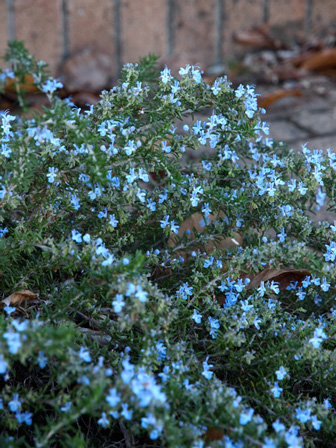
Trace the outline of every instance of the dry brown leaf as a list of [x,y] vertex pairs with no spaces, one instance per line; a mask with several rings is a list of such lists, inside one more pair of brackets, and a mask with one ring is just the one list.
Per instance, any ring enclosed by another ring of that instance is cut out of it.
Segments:
[[209,442],[217,440],[222,440],[224,435],[225,435],[224,431],[222,429],[214,427],[210,428],[208,428],[204,435],[206,442]]
[[293,96],[297,97],[302,96],[302,92],[298,90],[293,90],[280,89],[268,95],[263,96],[258,99],[258,105],[259,107],[267,109],[270,105],[281,99],[285,97],[292,96]]
[[312,53],[310,57],[307,57],[303,63],[302,62],[301,68],[308,70],[312,70],[317,71],[328,69],[336,67],[336,48],[328,48],[330,49],[325,49],[319,52]]
[[309,271],[304,269],[302,270],[298,270],[286,268],[281,268],[277,269],[271,268],[266,268],[254,277],[247,276],[252,280],[247,286],[247,290],[253,287],[258,287],[261,282],[271,281],[278,282],[280,290],[285,290],[287,286],[289,286],[291,282],[298,282],[301,284],[305,277],[310,275]]
[[[30,74],[26,74],[23,82],[19,82],[20,89],[24,88],[24,90],[28,93],[33,93],[38,91],[38,90],[34,83],[34,79],[32,75]],[[8,92],[16,93],[16,78],[12,79],[8,78],[5,84],[5,91],[10,91]]]
[[1,302],[8,306],[11,305],[21,305],[25,302],[28,302],[33,300],[37,298],[38,295],[28,290],[22,290],[15,292],[3,300]]
[[260,26],[248,31],[241,31],[234,33],[234,38],[235,42],[243,45],[262,48],[273,49],[277,49],[282,47],[282,43],[275,39],[270,35],[270,28],[268,24],[263,25],[265,26]]
[[[176,246],[179,237],[187,236],[189,240],[195,239],[195,235],[194,230],[201,234],[205,230],[205,226],[201,224],[204,219],[203,215],[199,213],[194,213],[181,224],[179,228],[178,234],[171,234],[168,241],[168,245],[172,248]],[[194,250],[195,248],[199,248],[208,252],[208,253],[212,253],[216,248],[221,249],[231,249],[237,246],[242,245],[242,237],[238,233],[234,233],[234,237],[219,236],[216,241],[208,239],[204,246],[197,243],[190,245],[189,249]],[[225,216],[223,212],[220,212],[214,215],[210,214],[208,218],[209,222],[210,223],[221,218]]]
[[301,68],[297,68],[293,67],[288,64],[283,64],[285,65],[280,65],[276,67],[272,70],[271,75],[272,77],[276,77],[278,81],[297,80],[299,80],[306,77],[308,73],[307,70]]

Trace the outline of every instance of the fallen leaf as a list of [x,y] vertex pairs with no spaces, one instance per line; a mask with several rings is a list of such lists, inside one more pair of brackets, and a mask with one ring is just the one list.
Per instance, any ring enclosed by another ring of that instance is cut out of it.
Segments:
[[273,69],[270,75],[272,77],[274,77],[280,82],[291,80],[299,80],[306,77],[308,73],[306,69],[292,67],[288,64],[284,64],[276,67]]
[[282,47],[282,43],[274,38],[270,35],[270,28],[268,24],[263,25],[265,26],[260,26],[248,31],[241,31],[237,32],[233,35],[235,42],[243,45],[255,47],[273,49],[277,49]]
[[214,427],[210,428],[208,428],[204,435],[204,437],[207,443],[213,441],[218,440],[222,440],[224,435],[225,435],[224,431],[222,429]]
[[[191,241],[195,239],[195,229],[198,233],[202,233],[206,228],[203,215],[199,213],[195,213],[187,218],[180,226],[177,234],[171,234],[168,241],[168,245],[173,248],[178,244],[179,238],[186,236]],[[194,250],[195,248],[199,248],[211,254],[216,249],[231,249],[234,247],[242,245],[243,238],[238,233],[234,233],[233,237],[221,236],[220,235],[214,240],[207,239],[206,243],[203,246],[196,242],[192,245],[188,246],[188,250]],[[225,216],[223,212],[220,212],[214,215],[210,214],[208,218],[208,222],[209,224],[216,220]],[[186,254],[186,252],[182,252],[180,255]]]
[[316,53],[316,52],[312,53],[311,56],[306,58],[304,62],[302,63],[301,68],[308,70],[318,71],[327,69],[336,68],[336,48],[328,48]]
[[2,304],[3,302],[6,306],[13,305],[20,305],[24,303],[26,301],[28,302],[37,298],[38,295],[28,290],[21,290],[16,292],[15,292],[6,298],[2,300]]
[[274,92],[268,95],[263,96],[258,99],[258,105],[259,107],[267,109],[270,105],[281,99],[285,97],[293,96],[297,97],[302,96],[302,92],[298,90],[290,90],[282,89]]
[[[35,82],[33,76],[30,74],[26,74],[24,78],[23,82],[19,81],[19,86],[21,90],[24,89],[26,93],[33,93],[38,91],[38,90],[34,83]],[[10,91],[8,92],[16,93],[16,79],[7,78],[5,85],[5,91]]]
[[78,107],[82,107],[82,108],[88,105],[95,105],[97,104],[99,100],[99,96],[89,91],[79,91],[72,94],[72,100]]
[[266,268],[254,277],[247,276],[252,281],[247,285],[247,289],[254,287],[258,287],[261,282],[272,281],[277,282],[281,291],[286,289],[286,287],[290,285],[291,282],[299,282],[300,285],[305,277],[310,275],[309,271],[304,269],[302,270],[298,270],[286,268],[281,268],[277,269],[271,268]]

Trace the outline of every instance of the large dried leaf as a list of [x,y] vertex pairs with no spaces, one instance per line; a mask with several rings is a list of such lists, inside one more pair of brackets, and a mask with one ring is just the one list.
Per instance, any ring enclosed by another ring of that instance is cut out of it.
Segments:
[[298,282],[301,284],[305,277],[310,275],[309,271],[304,269],[302,270],[298,270],[286,268],[281,268],[277,269],[271,268],[266,268],[254,277],[249,276],[251,281],[248,286],[248,289],[259,286],[261,282],[271,281],[278,282],[280,290],[285,290],[289,286],[291,282]]
[[[30,74],[26,74],[24,78],[23,82],[19,81],[19,86],[21,90],[23,89],[28,93],[33,93],[38,91],[38,90],[34,83],[35,81],[32,75]],[[16,93],[16,84],[17,80],[15,79],[7,78],[5,85],[5,91]]]
[[303,63],[302,62],[301,68],[309,70],[319,71],[336,67],[336,48],[328,48],[330,49],[325,49],[320,52],[316,53],[312,53],[310,57],[307,57]]
[[268,95],[263,96],[259,98],[258,102],[258,106],[266,109],[271,105],[277,101],[285,97],[293,96],[297,97],[302,96],[302,92],[298,90],[292,90],[280,89]]
[[[204,219],[203,215],[199,213],[194,213],[181,224],[179,228],[178,234],[171,234],[168,241],[168,245],[173,248],[181,237],[186,236],[191,241],[195,239],[195,229],[198,233],[202,233],[205,230]],[[196,243],[188,248],[192,249],[199,248],[208,252],[211,253],[216,249],[231,249],[236,246],[242,245],[242,237],[238,233],[234,233],[234,237],[219,236],[214,240],[207,239],[206,243],[202,246]],[[209,224],[216,220],[225,216],[223,211],[213,215],[211,213],[208,218],[208,222]]]
[[212,428],[208,428],[204,435],[204,436],[206,443],[208,443],[212,441],[221,440],[223,439],[223,437],[225,434],[223,430],[219,428],[215,427],[210,427]]
[[3,300],[1,302],[8,306],[11,305],[21,305],[25,302],[28,302],[36,299],[38,295],[28,290],[22,290],[15,292]]
[[269,49],[277,49],[282,47],[284,45],[280,41],[271,36],[270,32],[270,28],[268,24],[266,24],[247,31],[241,31],[234,33],[234,39],[237,43],[248,46]]

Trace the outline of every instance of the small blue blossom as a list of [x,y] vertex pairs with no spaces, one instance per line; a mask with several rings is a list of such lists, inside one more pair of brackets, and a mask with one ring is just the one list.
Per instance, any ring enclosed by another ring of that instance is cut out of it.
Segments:
[[26,412],[20,413],[22,412],[16,412],[15,416],[17,420],[20,424],[23,423],[24,423],[29,426],[33,425],[32,424],[32,413]]
[[116,218],[114,214],[113,214],[109,216],[109,223],[113,228],[117,227],[119,221]]
[[162,228],[164,228],[168,226],[169,224],[169,215],[165,215],[164,220],[161,220],[160,223],[161,223],[160,226]]
[[19,411],[21,408],[21,402],[20,402],[18,394],[13,394],[13,398],[12,399],[8,404],[8,406],[11,412],[14,412],[12,413]]
[[167,146],[167,141],[163,141],[161,144],[162,144],[162,151],[165,153],[170,153],[171,151],[171,146]]
[[310,408],[303,410],[300,408],[298,408],[294,411],[296,411],[296,417],[301,423],[305,423],[308,422],[311,418],[311,410]]
[[8,365],[7,361],[5,361],[4,357],[1,353],[0,356],[0,374],[5,374],[7,371]]
[[285,425],[282,424],[279,420],[278,418],[272,425],[274,429],[277,433],[284,431],[286,429]]
[[79,356],[84,362],[89,363],[91,362],[91,357],[89,352],[87,348],[81,347],[80,349]]
[[318,419],[316,415],[312,416],[311,420],[312,426],[313,426],[315,430],[320,430],[321,424],[322,422],[319,420]]
[[166,84],[170,82],[173,78],[170,71],[166,66],[165,68],[162,72],[161,70],[161,79],[164,84]]
[[115,313],[120,313],[125,305],[124,299],[122,294],[117,294],[115,297],[115,298],[112,303],[114,310]]
[[326,340],[327,338],[327,337],[322,328],[316,328],[314,332],[314,336],[309,341],[313,346],[315,348],[319,349],[321,344],[325,338]]
[[68,402],[64,404],[65,405],[60,408],[61,412],[66,413],[66,412],[70,412],[72,406],[72,402]]
[[287,235],[285,232],[285,229],[283,228],[282,227],[279,234],[277,234],[278,239],[279,237],[280,242],[284,242]]
[[129,409],[129,408],[127,403],[122,403],[122,410],[121,414],[126,420],[130,421],[132,419],[133,411],[134,410]]
[[106,398],[106,400],[111,407],[115,407],[120,401],[120,397],[117,392],[116,388],[112,388],[109,390],[109,394]]
[[213,372],[209,370],[214,366],[211,364],[209,364],[207,363],[208,359],[207,357],[206,359],[203,363],[203,369],[202,374],[206,379],[210,380],[212,377],[213,376]]
[[63,84],[59,81],[55,79],[48,79],[42,87],[42,91],[45,93],[53,93],[58,89],[62,88],[63,86]]
[[217,335],[217,331],[220,327],[220,324],[218,319],[212,318],[210,315],[208,318],[210,325],[210,334],[212,337],[212,339],[215,339]]
[[75,229],[73,230],[72,231],[72,240],[73,240],[78,243],[81,243],[82,241],[82,234]]
[[274,385],[272,389],[271,390],[272,393],[275,398],[279,398],[283,389],[280,386],[279,388],[278,382],[274,382]]
[[251,421],[254,413],[254,410],[251,408],[246,411],[241,413],[239,421],[240,425],[244,426]]
[[43,369],[46,367],[47,363],[48,360],[46,356],[45,357],[43,351],[39,351],[37,360],[40,368]]
[[100,419],[99,419],[97,423],[104,428],[108,427],[110,423],[106,416],[106,413],[104,412],[103,411]]
[[49,173],[47,175],[48,181],[49,183],[53,183],[57,175],[58,171],[58,169],[53,167],[49,167],[48,169]]
[[195,308],[193,311],[193,315],[191,317],[198,325],[201,322],[202,316]]
[[281,367],[275,372],[278,380],[279,380],[279,381],[284,379],[288,372],[287,371],[283,366],[279,366]]

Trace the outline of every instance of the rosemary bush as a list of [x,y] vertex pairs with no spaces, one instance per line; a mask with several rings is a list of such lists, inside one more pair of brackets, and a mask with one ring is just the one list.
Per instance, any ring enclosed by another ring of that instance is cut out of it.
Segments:
[[[253,86],[241,86],[234,90],[224,76],[208,86],[197,66],[182,67],[176,79],[167,67],[156,76],[153,57],[124,67],[118,86],[102,93],[98,105],[81,112],[69,99],[61,100],[56,93],[61,83],[48,77],[43,64],[35,61],[20,43],[13,43],[6,56],[10,68],[1,73],[2,88],[11,77],[17,88],[20,104],[24,105],[22,82],[28,73],[50,100],[50,106],[32,117],[1,113],[0,186],[0,292],[3,298],[0,319],[0,447],[263,447],[332,447],[336,430],[335,307],[336,222],[313,222],[311,216],[316,208],[326,204],[335,213],[336,152],[309,149],[305,144],[298,153],[268,139],[268,126],[261,119]],[[197,151],[201,156],[192,164],[183,152]]]

